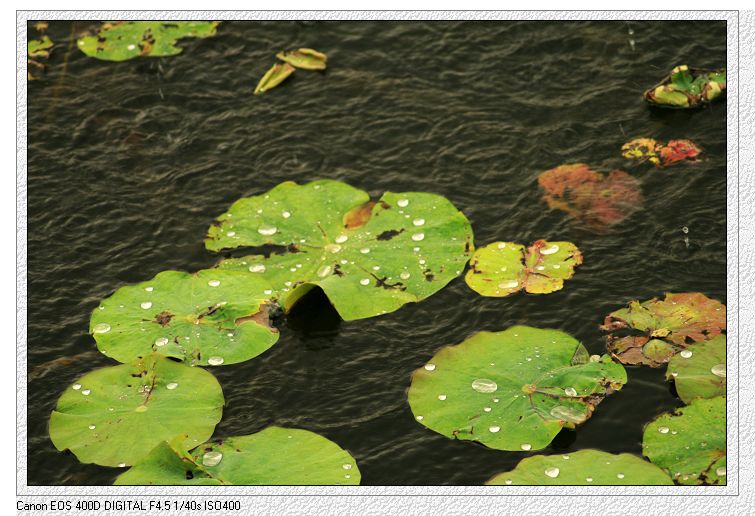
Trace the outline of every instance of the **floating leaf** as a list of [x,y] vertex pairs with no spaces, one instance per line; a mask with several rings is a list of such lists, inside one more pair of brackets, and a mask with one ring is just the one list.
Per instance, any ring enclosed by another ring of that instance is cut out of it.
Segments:
[[523,459],[513,470],[496,475],[486,482],[487,485],[654,485],[673,485],[671,478],[661,469],[637,456],[626,453],[617,455],[596,450],[589,449],[567,454],[549,455],[537,455]]
[[53,46],[53,42],[49,37],[45,35],[41,39],[28,41],[27,48],[28,57],[27,78],[29,80],[35,80],[35,78],[29,69],[29,67],[34,66],[41,70],[43,70],[46,66],[35,59],[42,58],[48,58],[50,54],[50,50]]
[[529,451],[545,448],[563,427],[572,428],[588,419],[599,402],[608,394],[621,387],[627,380],[625,369],[607,356],[590,358],[586,350],[577,340],[560,331],[515,326],[500,333],[479,332],[458,345],[443,348],[423,367],[414,372],[408,395],[409,403],[417,421],[431,429],[450,438],[477,441],[491,448],[503,450]]
[[266,256],[261,248],[255,255],[221,261],[219,268],[249,272],[269,280],[287,311],[313,287],[321,287],[343,319],[350,320],[375,316],[395,311],[406,303],[419,301],[433,294],[461,274],[472,250],[472,232],[468,219],[442,196],[426,193],[385,193],[377,202],[371,201],[367,193],[337,181],[325,180],[301,185],[291,182],[282,183],[264,194],[239,200],[210,227],[205,245],[212,251],[248,246],[275,246],[272,253]]
[[725,394],[726,386],[726,339],[724,335],[719,335],[709,340],[690,345],[681,353],[670,359],[666,375],[667,380],[674,380],[677,393],[684,403],[689,404],[694,398],[710,398]]
[[690,140],[670,140],[665,146],[652,139],[646,138],[638,138],[625,143],[622,147],[622,155],[627,158],[642,161],[649,161],[653,163],[657,166],[669,166],[681,162],[696,162],[701,150],[695,143]]
[[294,67],[287,63],[282,64],[275,64],[268,70],[256,86],[254,93],[259,94],[263,93],[277,86],[290,76],[295,71]]
[[659,145],[654,139],[646,138],[637,138],[625,143],[622,147],[622,156],[629,159],[633,159],[641,161],[650,161],[656,165],[660,165],[660,159],[656,150]]
[[686,64],[674,68],[671,73],[655,86],[647,90],[644,94],[644,98],[651,104],[663,107],[686,108],[696,107],[720,97],[726,89],[726,70],[710,71],[712,70],[690,69]]
[[643,452],[653,463],[667,471],[676,482],[683,484],[726,484],[726,424],[725,420],[726,404],[723,396],[709,399],[699,399],[671,414],[664,414],[646,426],[643,436]]
[[237,272],[213,269],[200,271],[194,274],[166,270],[147,282],[121,288],[94,310],[90,322],[90,330],[103,354],[124,363],[154,351],[164,355],[181,359],[192,365],[212,365],[231,364],[249,360],[271,347],[278,340],[278,331],[270,326],[267,304],[273,291],[265,280],[258,276]]
[[123,21],[103,24],[96,35],[91,35],[83,37],[78,40],[78,48],[87,56],[109,61],[123,61],[138,57],[159,57],[175,55],[181,53],[182,49],[176,46],[177,40],[188,37],[205,38],[215,35],[218,22],[196,21]]
[[357,464],[350,454],[328,439],[310,431],[277,427],[268,427],[260,432],[244,436],[228,438],[218,442],[202,444],[189,453],[184,451],[174,443],[163,443],[154,449],[146,458],[116,479],[115,485],[359,485],[361,476]]
[[659,151],[662,162],[664,166],[669,166],[681,162],[696,162],[701,150],[695,143],[690,140],[678,139],[680,140],[670,140],[666,146],[662,146]]
[[638,181],[625,172],[617,170],[610,172],[607,176],[592,170],[585,163],[563,165],[541,173],[537,180],[545,192],[544,198],[550,208],[562,210],[596,230],[602,230],[609,226],[619,223],[641,207],[643,199]]
[[523,245],[509,242],[495,242],[476,250],[470,262],[470,268],[465,277],[467,284],[474,290],[483,296],[498,297],[506,296],[524,289],[527,293],[546,294],[562,289],[564,280],[573,277],[575,267],[581,264],[583,259],[579,249],[571,242],[553,242],[538,240],[525,250]]
[[279,59],[297,68],[311,70],[324,70],[327,65],[327,58],[326,54],[317,51],[309,48],[299,48],[299,50],[287,52],[280,52],[275,56]]
[[94,463],[107,466],[122,466],[137,463],[159,443],[180,434],[186,434],[182,442],[191,449],[209,438],[220,419],[224,400],[220,385],[212,375],[203,369],[187,367],[155,353],[131,363],[105,368],[86,374],[64,392],[51,416],[49,429],[51,440],[58,450],[70,449],[82,463]]
[[[691,343],[709,339],[718,335],[726,328],[726,313],[724,305],[699,293],[668,293],[663,301],[656,298],[643,302],[632,301],[628,307],[613,312],[607,316],[601,328],[605,331],[614,332],[608,336],[608,350],[624,364],[641,364],[658,367],[667,362],[675,354],[684,349]],[[632,330],[645,334],[621,336],[626,330]]]

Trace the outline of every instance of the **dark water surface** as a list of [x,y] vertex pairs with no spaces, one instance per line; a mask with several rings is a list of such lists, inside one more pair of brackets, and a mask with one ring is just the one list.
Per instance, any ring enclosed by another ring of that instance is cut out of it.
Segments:
[[[280,343],[250,362],[214,369],[228,401],[214,437],[253,433],[273,424],[307,429],[326,436],[354,454],[366,484],[480,484],[530,454],[492,450],[473,443],[446,439],[414,421],[406,399],[411,373],[443,346],[457,343],[479,330],[501,330],[515,324],[562,329],[582,341],[592,354],[605,349],[598,326],[604,315],[633,299],[645,299],[671,291],[698,291],[725,302],[726,124],[725,101],[697,111],[657,111],[642,103],[641,93],[679,63],[712,68],[725,65],[725,22],[518,22],[390,23],[386,22],[226,23],[210,40],[185,40],[181,56],[113,63],[86,58],[68,40],[89,24],[52,23],[48,32],[58,44],[44,76],[29,85],[28,242],[29,484],[110,484],[120,470],[79,463],[73,455],[56,452],[48,437],[48,419],[58,397],[79,375],[114,363],[99,353],[87,331],[90,312],[119,286],[146,280],[166,269],[193,271],[212,266],[218,258],[203,250],[203,237],[210,222],[240,197],[260,193],[285,180],[340,179],[378,196],[385,191],[427,191],[445,195],[470,218],[478,247],[496,239],[528,243],[540,238],[574,241],[586,260],[562,291],[547,296],[517,295],[499,299],[478,297],[460,278],[429,299],[382,317],[343,323],[323,296],[312,296],[282,322]],[[604,171],[622,167],[641,180],[646,205],[609,234],[593,234],[563,213],[547,209],[535,180],[542,170],[579,160]],[[581,429],[562,432],[544,453],[590,448],[640,454],[642,427],[656,415],[681,405],[658,370],[634,367],[625,388],[605,400]],[[623,142],[638,136],[693,139],[705,148],[704,162],[663,170],[627,163],[618,152]],[[284,85],[258,98],[251,93],[279,49],[311,46],[329,54],[327,73],[299,72]],[[689,248],[683,240],[682,226],[689,227]]]

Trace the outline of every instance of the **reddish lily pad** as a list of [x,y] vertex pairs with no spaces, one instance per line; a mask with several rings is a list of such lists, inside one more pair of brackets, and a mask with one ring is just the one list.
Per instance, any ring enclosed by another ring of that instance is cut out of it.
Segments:
[[468,285],[481,295],[491,297],[503,297],[522,290],[536,294],[546,294],[562,289],[564,280],[573,277],[575,267],[581,264],[583,260],[581,252],[572,242],[550,242],[543,240],[538,240],[525,250],[524,245],[508,242],[495,242],[477,250],[471,260],[471,266],[465,278]]
[[670,140],[665,146],[653,139],[647,138],[638,138],[625,143],[622,147],[622,155],[627,158],[642,161],[640,162],[649,161],[659,167],[667,167],[682,162],[697,162],[702,149],[690,140],[679,139],[677,140]]
[[[632,301],[627,308],[614,311],[606,317],[601,329],[611,333],[607,338],[607,347],[609,352],[624,364],[643,365],[658,367],[667,362],[675,355],[693,343],[712,339],[726,330],[726,312],[725,305],[700,293],[668,293],[663,301],[656,298],[643,302]],[[633,335],[621,335],[627,331],[635,331]]]
[[643,200],[639,182],[626,172],[615,170],[606,175],[592,170],[587,164],[578,163],[560,166],[542,173],[538,178],[539,185],[545,192],[544,199],[550,208],[562,210],[595,230],[603,230],[622,221],[641,207]]

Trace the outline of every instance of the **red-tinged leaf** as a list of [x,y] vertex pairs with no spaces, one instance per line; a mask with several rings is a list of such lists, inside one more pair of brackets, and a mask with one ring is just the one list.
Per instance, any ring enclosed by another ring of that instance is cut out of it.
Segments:
[[695,143],[690,140],[670,140],[666,146],[660,148],[660,154],[663,166],[669,166],[680,162],[689,161],[694,162],[698,160],[701,150]]

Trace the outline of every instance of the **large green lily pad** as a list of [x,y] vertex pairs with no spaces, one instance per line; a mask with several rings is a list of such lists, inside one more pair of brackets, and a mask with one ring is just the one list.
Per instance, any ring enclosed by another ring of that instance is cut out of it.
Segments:
[[179,39],[190,37],[205,38],[215,35],[218,22],[198,21],[123,21],[104,23],[96,34],[83,37],[78,40],[78,48],[88,56],[103,60],[114,61],[123,61],[139,57],[159,57],[175,55],[181,53],[182,49],[175,45]]
[[138,462],[162,441],[184,433],[183,445],[192,448],[207,440],[220,420],[224,401],[222,390],[215,377],[203,369],[188,367],[157,354],[151,354],[132,363],[100,369],[87,374],[78,380],[64,392],[51,416],[49,429],[52,442],[60,450],[71,450],[81,462],[120,467]]
[[654,485],[674,485],[668,474],[656,466],[632,454],[614,454],[589,449],[567,454],[549,455],[537,455],[523,459],[513,470],[496,475],[486,482],[487,485]]
[[726,391],[726,337],[721,334],[709,340],[690,345],[685,350],[671,358],[667,369],[666,380],[673,380],[679,397],[688,405],[694,398],[709,398],[724,395]]
[[623,367],[613,362],[608,355],[590,357],[585,348],[575,339],[561,331],[515,326],[501,332],[479,332],[458,345],[443,348],[423,367],[414,372],[408,395],[409,403],[417,421],[440,434],[456,439],[477,441],[491,448],[503,450],[529,451],[545,448],[563,427],[572,428],[586,421],[603,398],[626,383],[627,377]]
[[161,272],[151,280],[135,285],[120,288],[94,310],[90,322],[90,330],[101,352],[121,362],[127,362],[155,351],[164,355],[181,359],[192,365],[217,365],[238,363],[253,358],[271,347],[278,340],[278,331],[270,326],[267,307],[273,290],[261,276],[226,270],[211,269],[192,274],[175,271]]
[[569,242],[550,242],[543,240],[538,240],[525,250],[523,245],[509,242],[495,242],[476,250],[470,262],[470,268],[465,277],[467,284],[474,290],[483,296],[496,297],[506,296],[522,290],[536,294],[546,294],[562,289],[564,280],[573,277],[575,267],[581,264],[583,260],[582,255],[576,245]]
[[676,482],[683,484],[726,484],[726,403],[724,397],[720,396],[709,399],[697,399],[672,414],[664,414],[646,426],[643,436],[643,452],[653,463],[667,471]]
[[692,69],[685,65],[681,65],[674,68],[668,76],[655,86],[645,91],[644,96],[645,100],[654,105],[662,107],[681,108],[693,108],[709,102],[722,96],[726,89],[726,70],[710,70]]
[[[218,267],[225,270],[244,271],[269,280],[285,309],[289,309],[313,287],[321,287],[343,319],[351,320],[375,316],[395,311],[406,303],[419,301],[433,294],[462,273],[473,249],[472,229],[467,219],[444,197],[427,193],[386,193],[377,201],[371,201],[367,193],[339,181],[323,180],[300,185],[290,182],[283,183],[264,194],[239,200],[209,228],[205,246],[214,251],[249,246],[259,248],[254,255],[222,261]],[[261,246],[274,246],[272,253],[265,255]]]
[[[624,364],[641,364],[658,367],[667,362],[671,357],[691,344],[695,342],[711,339],[726,329],[726,312],[725,305],[700,293],[668,293],[663,301],[656,298],[643,302],[632,301],[629,306],[612,312],[606,317],[601,329],[612,333],[607,337],[609,351]],[[632,331],[633,335],[622,335]]]
[[182,451],[179,443],[163,443],[154,449],[146,458],[116,479],[115,485],[359,485],[361,474],[352,456],[333,442],[311,431],[277,427],[269,427],[257,433],[203,444],[189,452]]

